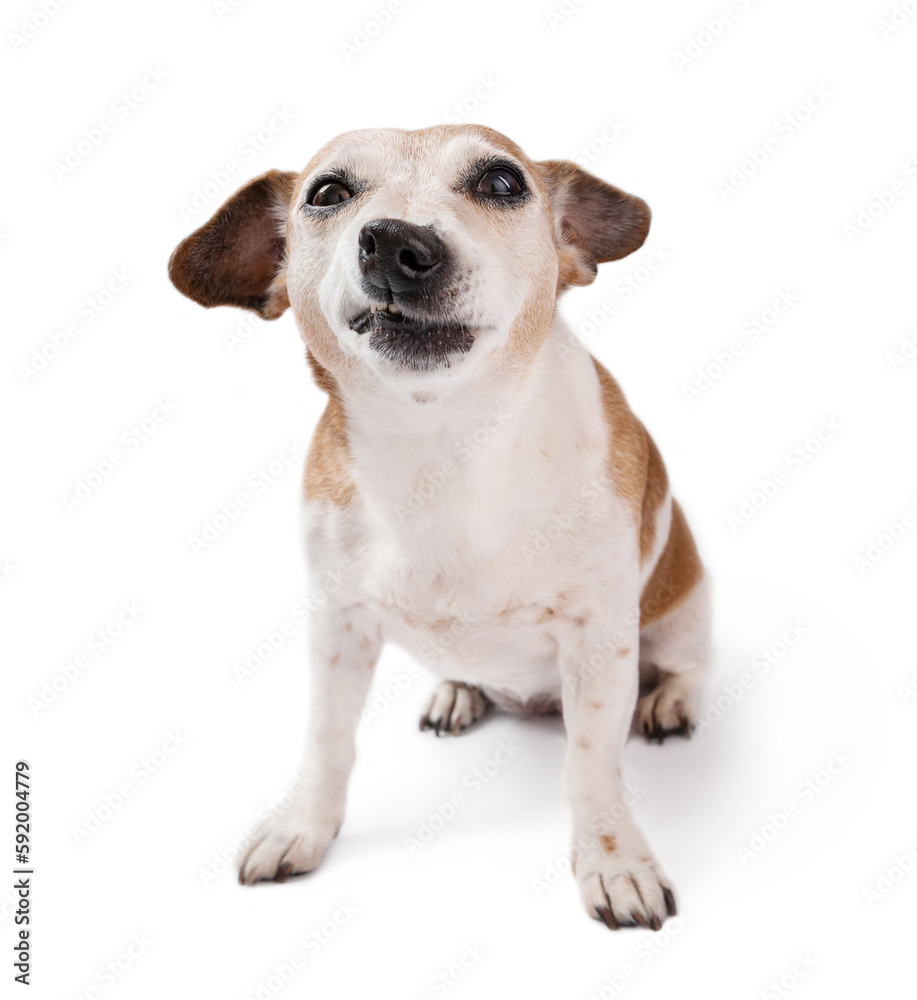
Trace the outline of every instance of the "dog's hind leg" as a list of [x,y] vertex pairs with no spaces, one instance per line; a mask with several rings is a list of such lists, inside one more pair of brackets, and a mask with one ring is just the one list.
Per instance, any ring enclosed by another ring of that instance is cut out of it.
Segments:
[[699,697],[709,664],[711,611],[709,578],[705,575],[692,589],[691,593],[671,611],[640,631],[640,653],[641,696],[637,705],[634,718],[636,729],[650,741],[663,742],[668,735],[690,736],[697,723]]
[[482,718],[492,704],[479,688],[456,681],[446,681],[440,683],[433,692],[429,705],[420,721],[420,730],[433,729],[437,735],[457,735]]

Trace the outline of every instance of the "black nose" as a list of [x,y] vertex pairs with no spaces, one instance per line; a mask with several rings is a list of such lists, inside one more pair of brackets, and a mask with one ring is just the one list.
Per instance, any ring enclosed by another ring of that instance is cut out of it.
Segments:
[[359,236],[359,258],[361,270],[365,280],[372,288],[389,294],[419,292],[431,293],[444,272],[447,255],[445,244],[432,229],[395,219],[378,219],[364,225]]

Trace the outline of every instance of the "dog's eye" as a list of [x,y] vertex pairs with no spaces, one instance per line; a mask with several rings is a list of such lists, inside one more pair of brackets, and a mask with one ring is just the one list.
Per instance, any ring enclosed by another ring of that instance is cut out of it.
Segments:
[[489,195],[502,196],[519,194],[523,189],[522,181],[516,172],[506,167],[499,166],[489,169],[482,175],[478,182],[477,187],[478,192]]
[[351,198],[353,193],[342,183],[338,181],[329,181],[319,186],[309,199],[309,204],[318,207],[326,207],[336,205]]

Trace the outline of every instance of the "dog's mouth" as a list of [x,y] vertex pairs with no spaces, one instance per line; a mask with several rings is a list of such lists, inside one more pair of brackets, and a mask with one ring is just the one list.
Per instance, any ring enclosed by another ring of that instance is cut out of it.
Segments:
[[456,356],[467,353],[471,349],[475,338],[468,326],[434,318],[430,319],[408,316],[391,303],[375,305],[350,321],[349,327],[360,335],[369,335],[369,347],[382,357],[404,368],[419,371],[450,367]]

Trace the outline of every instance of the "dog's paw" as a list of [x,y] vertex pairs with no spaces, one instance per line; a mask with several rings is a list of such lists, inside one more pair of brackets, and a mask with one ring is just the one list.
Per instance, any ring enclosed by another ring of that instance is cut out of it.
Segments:
[[317,867],[328,845],[335,836],[336,830],[310,823],[308,819],[291,815],[283,815],[268,822],[254,836],[251,843],[239,864],[239,882],[244,885],[251,885],[260,881],[284,882],[289,877],[308,873]]
[[628,926],[638,926],[658,931],[667,917],[677,915],[674,895],[666,877],[651,856],[634,857],[618,854],[607,854],[588,860],[584,858],[579,859],[577,875],[583,901],[590,916],[605,923],[608,928],[614,930]]
[[678,735],[689,737],[696,726],[697,720],[693,694],[678,682],[678,677],[674,676],[666,679],[657,687],[639,700],[636,710],[636,726],[649,742],[663,742],[667,736]]
[[480,689],[460,682],[443,681],[434,690],[429,706],[420,721],[420,730],[434,729],[437,736],[450,734],[457,735],[484,716],[490,703]]

